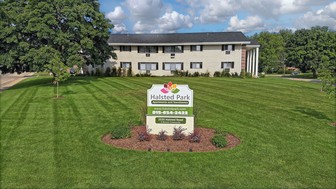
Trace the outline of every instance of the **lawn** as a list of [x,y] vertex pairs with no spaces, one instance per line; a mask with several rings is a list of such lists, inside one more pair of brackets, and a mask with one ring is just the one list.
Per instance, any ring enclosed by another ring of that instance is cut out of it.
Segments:
[[[29,78],[1,94],[1,120],[0,135],[1,139],[0,164],[0,188],[180,188],[226,188],[335,188],[336,178],[336,128],[329,125],[335,120],[335,102],[319,91],[321,84],[287,80],[280,78],[246,79],[220,78],[185,78],[163,77],[139,78],[114,78],[74,77],[60,85],[61,99],[54,99],[56,89],[50,83],[51,79],[47,77]],[[99,138],[113,128],[121,126],[125,127],[129,124],[138,125],[142,124],[141,111],[146,101],[146,92],[153,83],[161,84],[169,81],[179,84],[188,84],[194,91],[194,106],[199,109],[198,126],[223,130],[234,134],[241,139],[241,144],[230,150],[205,153],[188,152],[184,153],[135,151],[120,149],[105,145]]]

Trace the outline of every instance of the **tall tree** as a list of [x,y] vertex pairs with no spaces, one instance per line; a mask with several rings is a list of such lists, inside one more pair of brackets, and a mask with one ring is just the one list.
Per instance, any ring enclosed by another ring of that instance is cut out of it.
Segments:
[[109,36],[109,32],[113,27],[99,10],[99,3],[95,0],[6,0],[0,2],[0,15],[1,19],[0,38],[1,55],[0,64],[10,65],[26,63],[33,69],[37,71],[49,70],[56,77],[58,70],[53,70],[52,60],[58,60],[68,67],[75,65],[81,66],[84,64],[102,64],[111,57],[115,57],[112,47],[108,45],[107,41]]
[[286,47],[287,55],[287,61],[289,65],[295,66],[301,69],[301,71],[305,72],[310,69],[313,73],[313,77],[317,77],[318,69],[322,67],[327,61],[331,66],[335,65],[335,61],[336,53],[335,55],[336,47],[336,43],[335,32],[329,31],[328,27],[314,27],[310,29],[301,29],[296,31],[291,39],[287,44],[287,49]]
[[260,43],[261,47],[260,48],[260,57],[259,55],[260,66],[259,66],[264,72],[268,72],[273,69],[277,70],[278,68],[283,66],[284,62],[284,50],[285,44],[283,39],[281,35],[276,33],[264,32],[260,32],[262,33],[256,34],[255,35],[251,37],[256,40]]

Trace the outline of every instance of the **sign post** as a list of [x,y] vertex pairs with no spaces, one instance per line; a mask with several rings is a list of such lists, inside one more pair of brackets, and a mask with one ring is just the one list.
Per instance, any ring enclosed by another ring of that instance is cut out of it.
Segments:
[[157,134],[161,131],[166,131],[168,135],[173,135],[174,128],[178,128],[181,127],[184,131],[185,134],[192,133],[194,130],[193,100],[193,90],[190,89],[188,85],[178,85],[171,82],[165,84],[153,84],[151,88],[147,90],[147,106],[146,125],[147,129],[149,129],[154,133],[152,134]]

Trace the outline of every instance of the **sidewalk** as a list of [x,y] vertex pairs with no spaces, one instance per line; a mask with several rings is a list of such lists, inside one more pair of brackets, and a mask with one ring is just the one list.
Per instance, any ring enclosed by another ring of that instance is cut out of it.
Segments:
[[0,92],[1,92],[13,86],[23,80],[27,78],[31,77],[36,73],[32,72],[23,72],[25,73],[17,74],[17,73],[0,75],[0,83],[1,81],[0,88]]

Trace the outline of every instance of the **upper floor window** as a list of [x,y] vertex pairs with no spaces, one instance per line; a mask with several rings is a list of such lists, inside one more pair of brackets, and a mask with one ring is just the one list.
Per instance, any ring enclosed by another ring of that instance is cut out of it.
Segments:
[[193,51],[203,51],[203,46],[201,45],[191,45],[190,50]]
[[193,69],[202,69],[202,62],[191,62],[190,64],[190,68]]
[[131,62],[120,62],[120,67],[123,68],[127,69],[131,67]]
[[235,51],[235,45],[231,44],[232,45],[222,45],[222,51]]
[[154,70],[158,70],[158,63],[156,62],[139,62],[138,65],[138,69],[141,70],[147,70],[145,71]]
[[183,53],[183,46],[164,46],[163,49],[163,53]]
[[221,68],[224,69],[233,69],[234,67],[234,62],[222,62],[221,64]]
[[120,46],[120,51],[123,52],[131,52],[131,46]]
[[139,46],[138,49],[138,53],[158,53],[158,47],[156,46]]
[[177,63],[163,63],[163,70],[183,70],[183,63],[181,62]]

